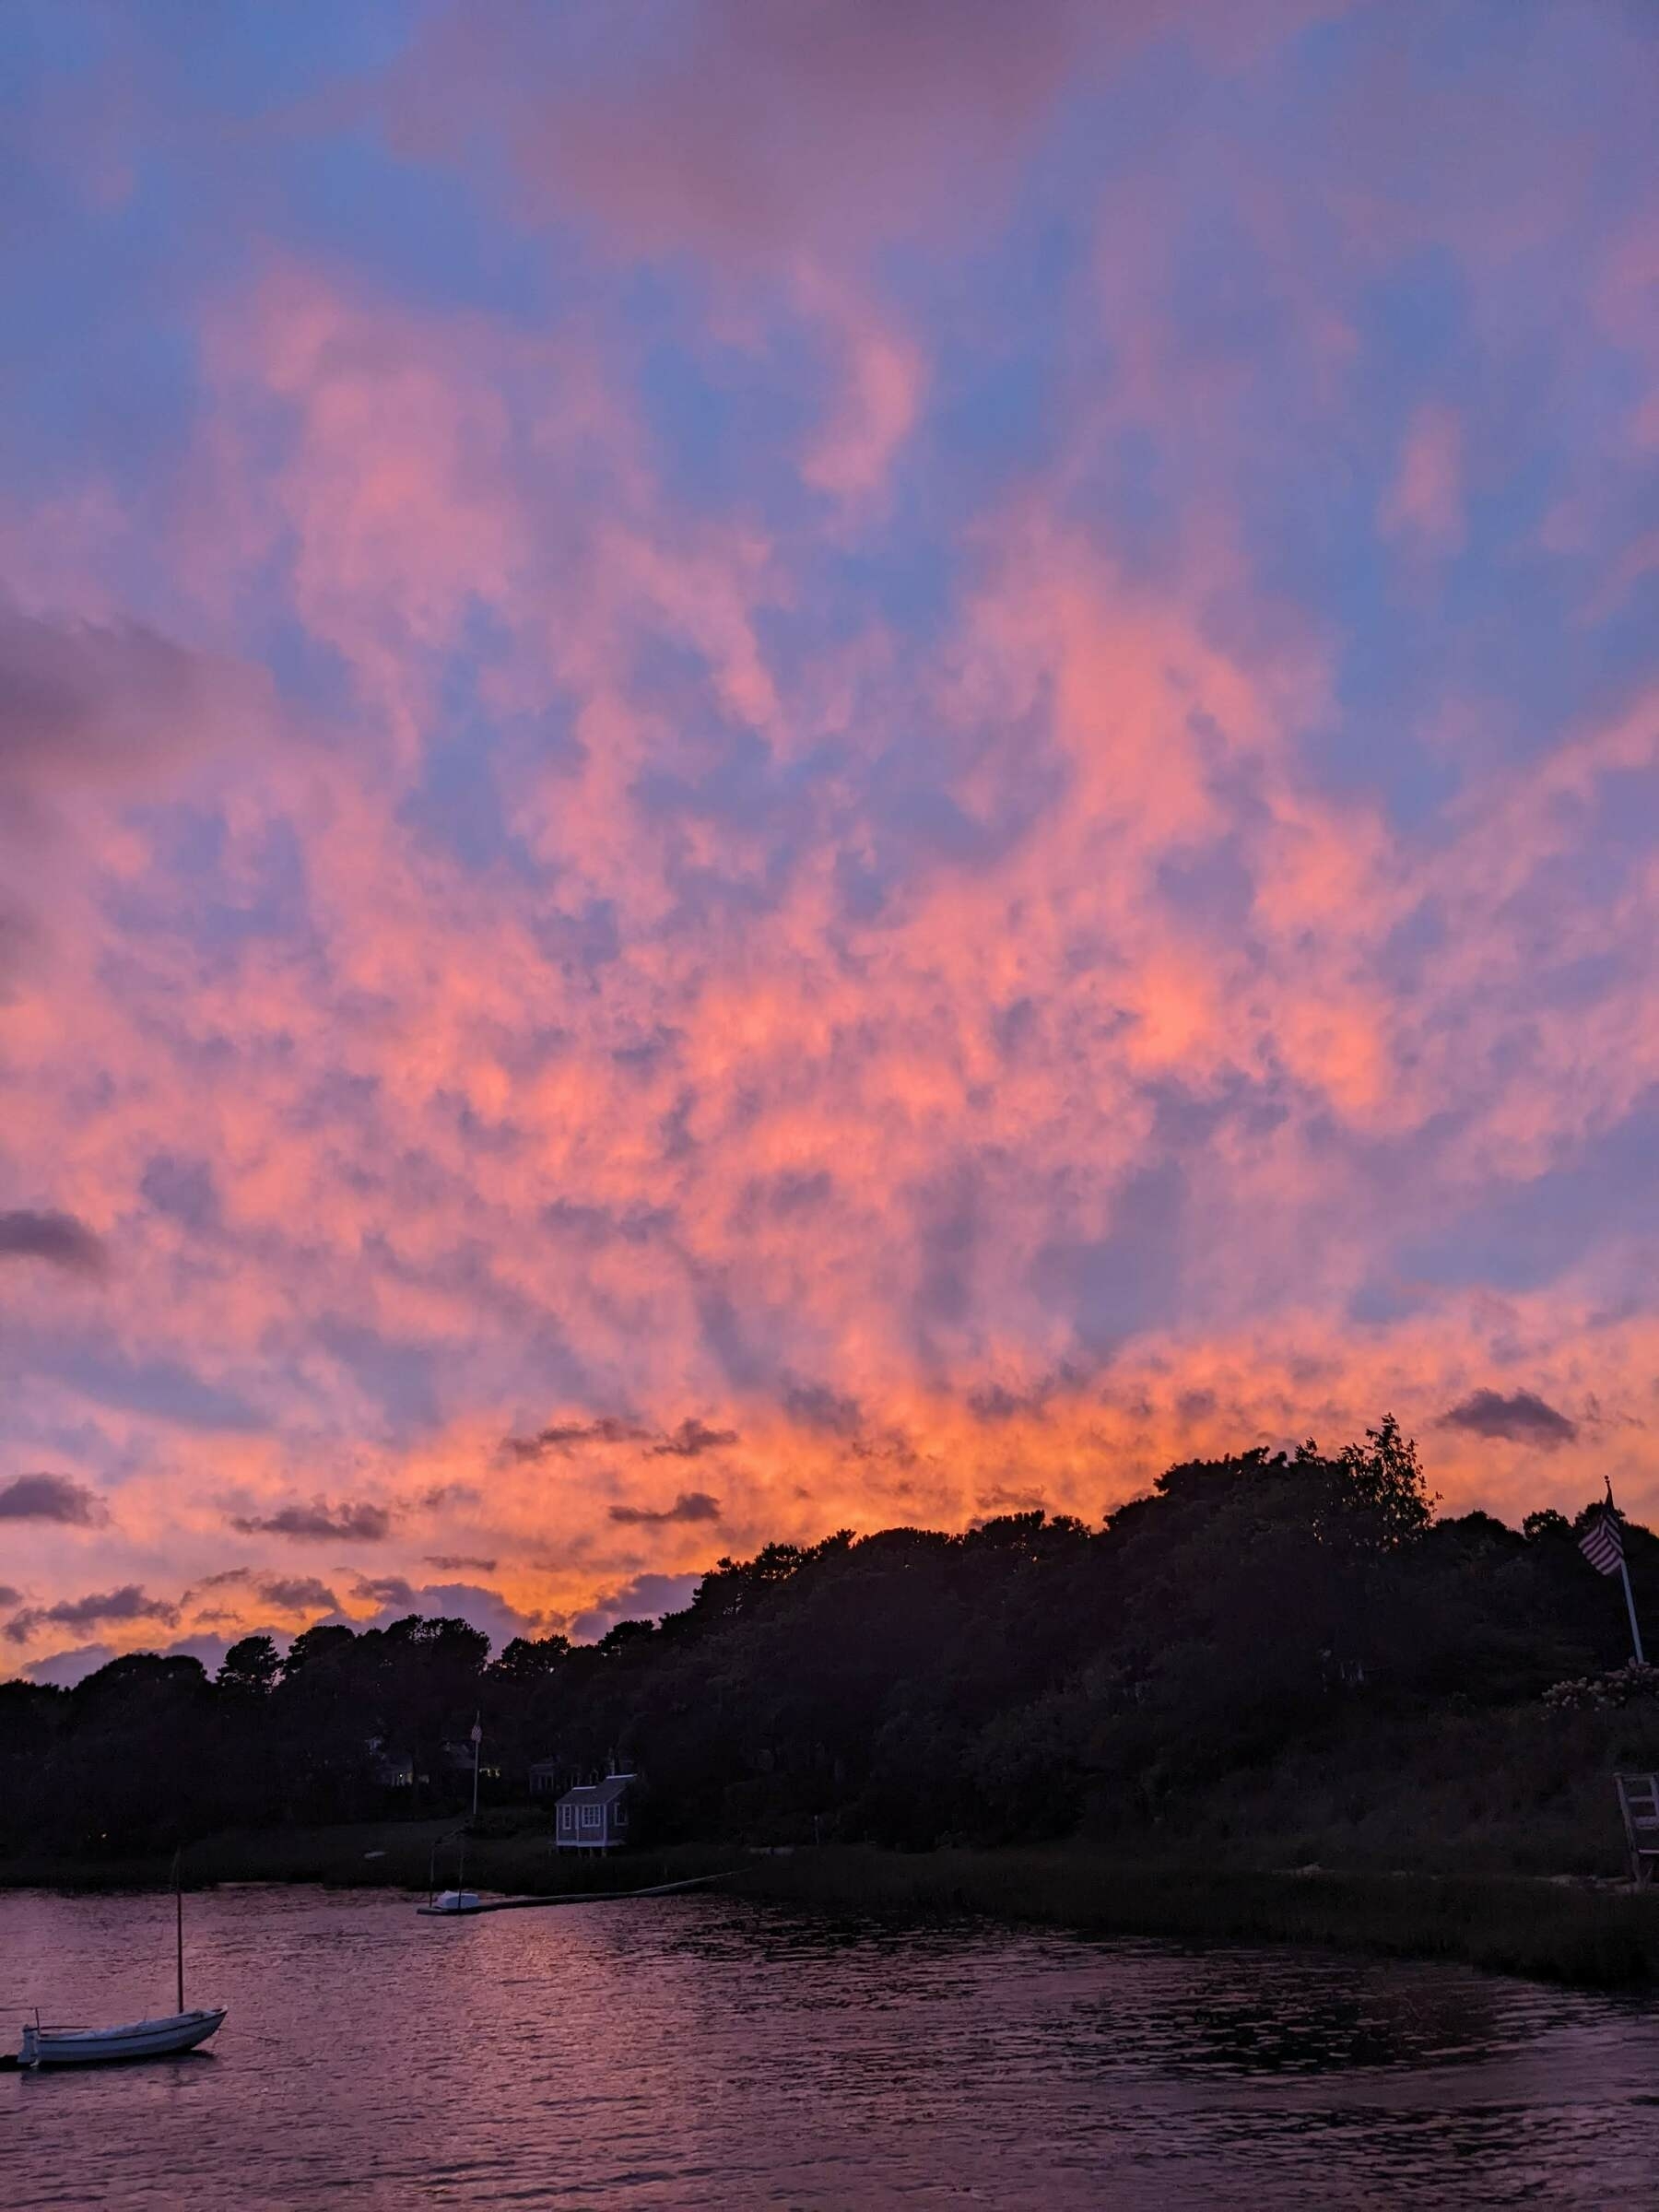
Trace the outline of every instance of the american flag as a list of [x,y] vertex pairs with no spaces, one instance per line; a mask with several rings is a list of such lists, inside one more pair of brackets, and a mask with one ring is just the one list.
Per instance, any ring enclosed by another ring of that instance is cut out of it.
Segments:
[[1594,1568],[1605,1575],[1617,1571],[1623,1561],[1622,1533],[1616,1513],[1610,1510],[1603,1510],[1590,1524],[1580,1540],[1580,1548]]

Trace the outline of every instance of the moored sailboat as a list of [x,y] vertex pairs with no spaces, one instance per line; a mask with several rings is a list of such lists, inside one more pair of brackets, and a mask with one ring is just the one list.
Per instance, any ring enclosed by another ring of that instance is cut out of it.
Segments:
[[428,1904],[416,1909],[420,1914],[430,1916],[475,1912],[479,1909],[480,1900],[477,1892],[464,1888],[442,1890],[429,1899]]
[[[416,1910],[427,1916],[445,1916],[477,1912],[480,1902],[477,1893],[465,1886],[465,1843],[469,1824],[464,1824],[439,1836],[433,1842],[429,1860],[428,1902]],[[438,1855],[442,1846],[459,1838],[459,1858],[456,1887],[440,1891],[436,1888]],[[475,1724],[474,1738],[476,1747],[478,1732]]]
[[18,2064],[26,2068],[117,2062],[174,2054],[194,2050],[215,2033],[228,2015],[226,2007],[184,2008],[182,1900],[180,1854],[175,1853],[173,1864],[176,1942],[175,1948],[177,2012],[110,2028],[42,2024],[38,2017],[24,2027]]
[[226,2018],[225,2007],[187,2011],[111,2028],[86,2028],[31,2023],[24,2027],[18,2063],[24,2067],[105,2063],[172,2054],[193,2050],[211,2037]]

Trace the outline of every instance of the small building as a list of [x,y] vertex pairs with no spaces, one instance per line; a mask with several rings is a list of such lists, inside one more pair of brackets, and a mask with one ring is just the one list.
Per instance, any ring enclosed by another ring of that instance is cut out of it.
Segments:
[[560,1795],[557,1806],[554,1841],[557,1850],[585,1850],[604,1852],[626,1845],[629,1840],[629,1801],[635,1778],[630,1775],[613,1773],[599,1783],[575,1786]]
[[371,1777],[377,1785],[383,1788],[412,1788],[416,1779],[414,1760],[412,1755],[389,1751],[382,1737],[368,1738],[366,1747]]
[[[441,1755],[445,1765],[452,1772],[469,1777],[475,1770],[475,1747],[469,1741],[461,1743],[446,1741],[441,1745]],[[500,1780],[502,1771],[500,1763],[478,1750],[477,1754],[478,1774],[484,1779]]]
[[528,1786],[531,1794],[543,1795],[557,1794],[567,1763],[558,1759],[550,1758],[531,1763],[528,1770]]

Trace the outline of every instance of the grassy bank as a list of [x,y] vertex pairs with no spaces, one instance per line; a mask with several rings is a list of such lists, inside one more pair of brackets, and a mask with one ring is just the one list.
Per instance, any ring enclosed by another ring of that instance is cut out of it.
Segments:
[[1457,1959],[1481,1968],[1587,1987],[1622,1988],[1659,1982],[1659,1899],[1618,1888],[1521,1877],[1273,1871],[1116,1861],[1083,1847],[1022,1851],[944,1851],[916,1854],[835,1848],[756,1861],[745,1890],[818,1910],[924,1914],[981,1914],[1103,1935],[1154,1936],[1201,1942],[1239,1941],[1314,1944],[1385,1955]]
[[[433,1819],[230,1830],[191,1843],[182,1859],[183,1880],[190,1888],[236,1882],[316,1883],[335,1888],[394,1888],[425,1892],[437,1844],[436,1875],[440,1888],[453,1885],[458,1872],[453,1815]],[[545,1895],[586,1889],[601,1894],[731,1866],[734,1853],[719,1847],[682,1846],[601,1859],[552,1852],[546,1813],[519,1823],[487,1815],[480,1832],[466,1840],[465,1876],[468,1888],[514,1894]],[[159,1888],[171,1880],[171,1854],[88,1859],[17,1855],[0,1862],[0,1888],[28,1887],[97,1890]]]

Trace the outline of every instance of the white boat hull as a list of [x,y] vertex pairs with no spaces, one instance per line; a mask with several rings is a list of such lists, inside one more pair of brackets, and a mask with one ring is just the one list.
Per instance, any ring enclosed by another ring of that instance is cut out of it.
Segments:
[[194,2010],[109,2029],[84,2029],[25,2026],[18,2064],[25,2067],[99,2064],[169,2055],[194,2049],[216,2032],[227,2015],[224,2008]]
[[443,1891],[426,1906],[417,1908],[418,1912],[428,1916],[444,1916],[471,1913],[478,1910],[480,1900],[477,1892],[464,1889]]

